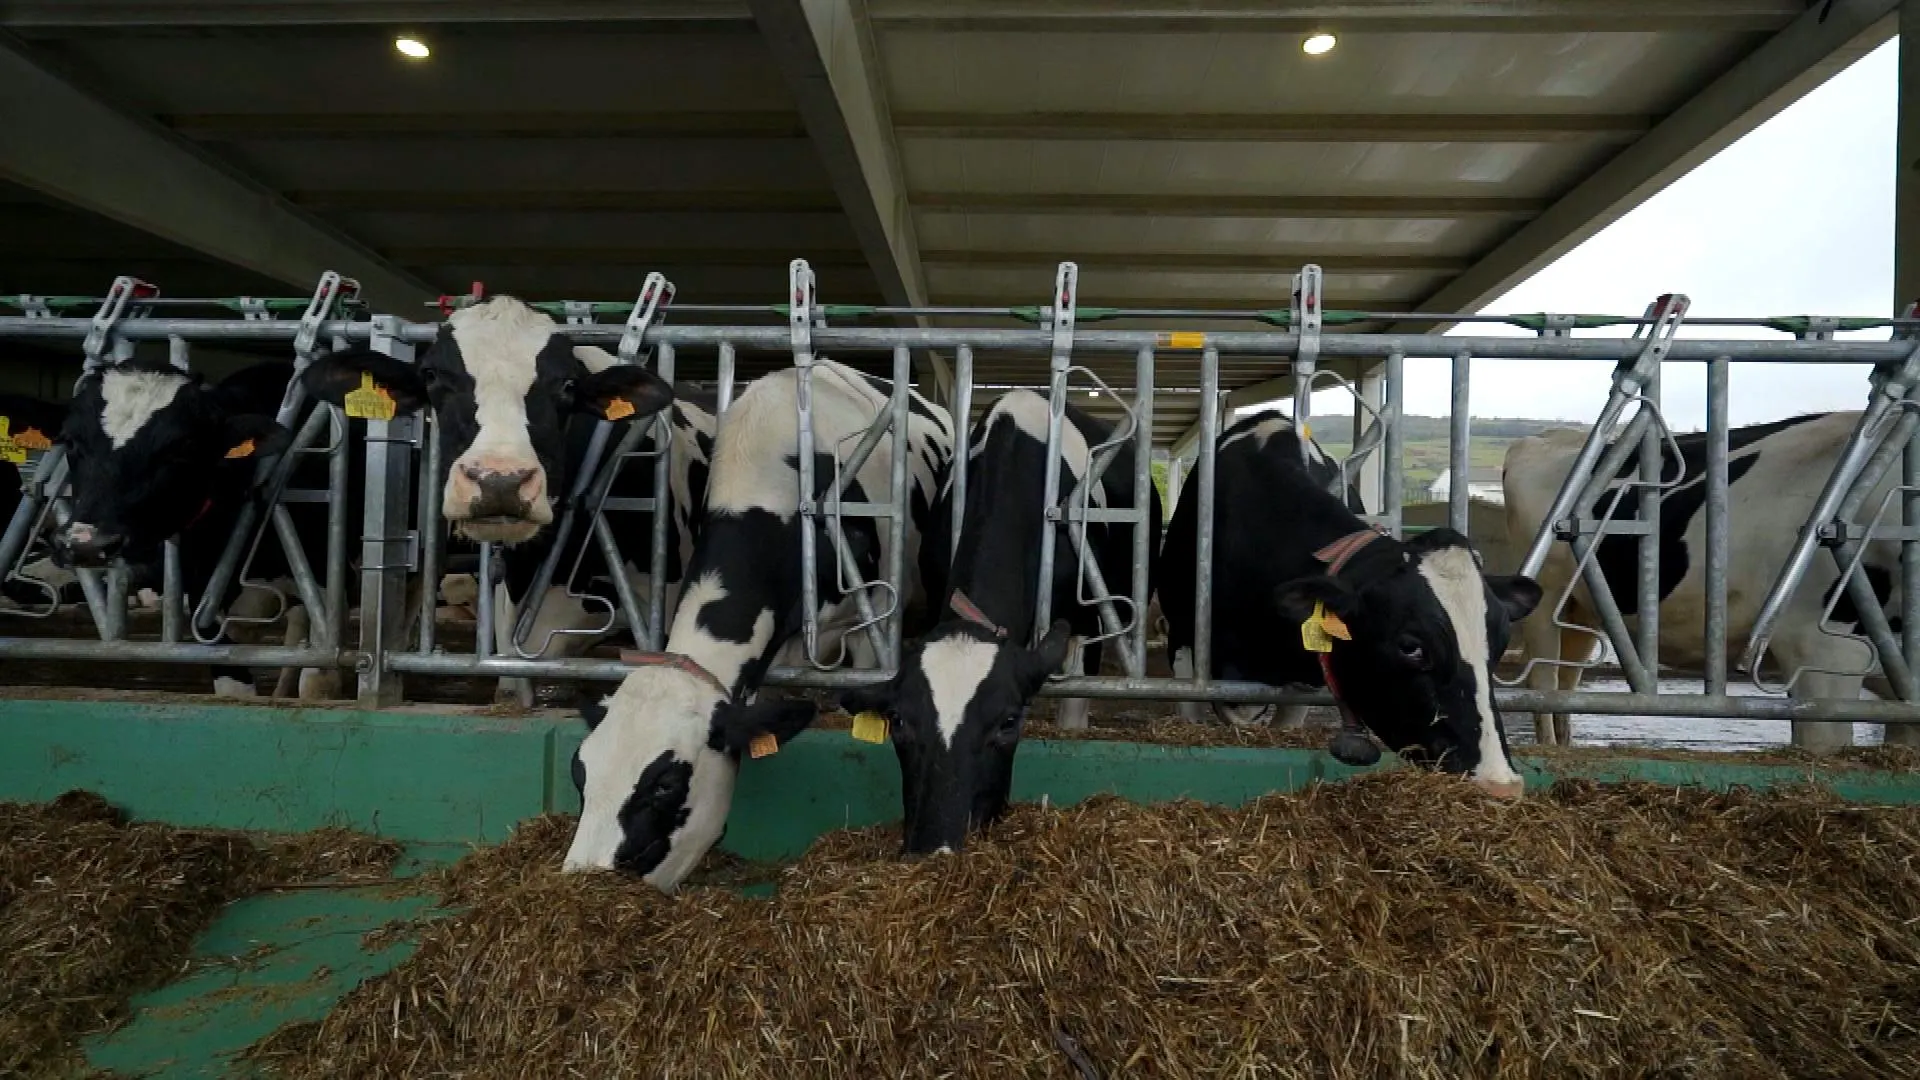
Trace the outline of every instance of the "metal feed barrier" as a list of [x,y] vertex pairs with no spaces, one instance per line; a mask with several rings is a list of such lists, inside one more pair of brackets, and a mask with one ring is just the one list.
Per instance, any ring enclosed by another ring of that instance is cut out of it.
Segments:
[[[763,307],[672,305],[671,286],[652,276],[636,304],[541,303],[575,342],[603,345],[671,380],[681,351],[712,353],[718,370],[721,417],[733,399],[735,357],[742,351],[790,354],[799,374],[801,450],[814,448],[809,410],[816,358],[890,357],[894,392],[872,426],[834,447],[835,476],[814,477],[812,452],[801,452],[802,512],[829,540],[824,553],[808,528],[807,566],[824,557],[861,611],[857,627],[880,664],[864,669],[835,668],[811,613],[802,632],[807,664],[772,670],[769,684],[841,688],[889,679],[900,654],[907,502],[904,472],[912,355],[951,356],[956,442],[954,533],[964,508],[974,364],[983,353],[1045,355],[1051,461],[1045,486],[1049,526],[1038,540],[1048,574],[1063,530],[1083,569],[1078,595],[1099,608],[1103,636],[1116,642],[1125,675],[1069,674],[1050,683],[1052,696],[1327,705],[1326,694],[1210,679],[1214,455],[1222,419],[1221,356],[1267,357],[1295,376],[1294,416],[1311,425],[1310,392],[1334,384],[1356,398],[1355,451],[1342,463],[1341,490],[1363,465],[1378,481],[1368,517],[1401,533],[1403,374],[1407,360],[1448,360],[1453,394],[1449,524],[1468,531],[1469,375],[1473,358],[1610,361],[1616,365],[1614,392],[1527,559],[1536,570],[1558,537],[1585,562],[1604,535],[1639,535],[1641,591],[1658,582],[1657,502],[1669,433],[1656,408],[1661,365],[1705,362],[1709,376],[1707,669],[1700,694],[1657,693],[1658,619],[1642,619],[1630,634],[1595,568],[1583,572],[1632,688],[1626,693],[1496,689],[1503,710],[1908,723],[1920,720],[1910,673],[1920,639],[1920,574],[1906,574],[1904,642],[1869,617],[1866,628],[1905,701],[1812,701],[1726,695],[1727,373],[1735,361],[1875,364],[1870,410],[1774,590],[1789,596],[1821,543],[1851,568],[1867,538],[1898,540],[1908,567],[1920,566],[1920,450],[1913,449],[1920,364],[1912,319],[1696,319],[1692,325],[1762,325],[1794,335],[1782,340],[1706,340],[1675,337],[1686,303],[1673,297],[1640,316],[1474,315],[1324,310],[1318,267],[1301,272],[1289,307],[1267,311],[1123,310],[1080,306],[1075,267],[1064,263],[1046,304],[1025,308],[892,308],[819,304],[806,263],[794,263],[788,303]],[[402,616],[409,573],[422,572],[431,588],[445,563],[438,494],[444,466],[425,428],[403,419],[368,425],[368,499],[361,539],[362,634],[359,649],[244,649],[182,642],[112,644],[0,638],[0,656],[358,666],[363,703],[396,702],[403,673],[618,681],[631,669],[620,660],[538,659],[544,643],[526,640],[536,614],[523,610],[511,636],[514,656],[492,651],[491,550],[483,551],[480,646],[473,655],[452,655],[436,643],[429,603],[410,649]],[[1134,440],[1136,507],[1148,505],[1155,394],[1189,389],[1156,387],[1155,360],[1165,353],[1198,358],[1199,414],[1189,482],[1200,485],[1194,678],[1146,675],[1147,545],[1140,510],[1093,507],[1086,496],[1126,439]],[[645,425],[631,427],[616,447],[605,427],[595,438],[596,455],[555,515],[566,538],[541,572],[580,595],[579,556],[590,542],[617,568],[620,536],[604,517],[609,510],[652,513],[654,587],[643,605],[618,574],[604,632],[622,618],[642,649],[660,649],[667,619],[664,582],[672,440],[665,412],[651,423],[656,448],[640,450]],[[179,319],[123,310],[108,321],[90,357],[155,340],[297,342],[300,323],[257,319]],[[1071,493],[1062,493],[1058,462],[1064,407],[1078,380],[1123,404],[1114,438],[1092,449],[1090,475]],[[319,316],[313,340],[365,343],[404,360],[435,336],[438,325],[392,317],[344,318]],[[1093,522],[1134,528],[1132,579],[1115,593],[1086,552],[1086,530]],[[885,522],[894,544],[881,580],[862,581],[845,545],[847,518]],[[0,338],[85,339],[97,323],[44,311],[0,319]],[[843,499],[847,482],[890,431],[896,442],[887,498]],[[1372,332],[1383,324],[1493,322],[1522,326],[1533,338]],[[1904,452],[1900,527],[1882,523],[1890,504],[1864,508],[1865,494]],[[1623,523],[1598,510],[1636,453],[1640,514]],[[634,457],[652,457],[652,496],[623,502],[609,496],[615,474]],[[858,325],[857,319],[913,316],[959,321],[1017,318],[1027,327]],[[1107,385],[1081,357],[1132,356],[1133,393]],[[1177,327],[1201,320],[1243,320],[1250,328],[1220,331],[1110,329],[1095,325],[1120,318]],[[1379,365],[1356,387],[1333,369],[1338,361]],[[1834,331],[1894,328],[1888,341],[1833,340]],[[668,312],[723,318],[727,326],[667,323]],[[33,492],[59,492],[43,459]],[[1758,632],[1746,666],[1756,667],[1767,637]],[[1572,337],[1573,331],[1628,330],[1618,336]],[[6,566],[22,552],[9,528]],[[417,492],[419,533],[405,528]]]

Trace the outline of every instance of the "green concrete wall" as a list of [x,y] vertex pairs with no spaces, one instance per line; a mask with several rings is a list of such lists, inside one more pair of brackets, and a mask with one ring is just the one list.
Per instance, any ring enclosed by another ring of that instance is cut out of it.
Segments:
[[[416,843],[492,842],[504,838],[516,822],[546,812],[578,809],[567,768],[583,731],[577,720],[521,719],[415,711],[374,712],[189,704],[0,700],[0,800],[40,801],[77,787],[97,791],[139,817],[190,825],[293,832],[333,823]],[[1105,791],[1148,803],[1184,797],[1225,804],[1357,773],[1317,751],[1237,748],[1185,748],[1118,742],[1030,740],[1019,751],[1014,798],[1068,804]],[[891,748],[854,742],[843,731],[810,731],[772,757],[744,764],[725,846],[751,859],[791,859],[826,830],[898,820],[900,812],[898,770]],[[1794,766],[1635,759],[1623,756],[1560,766],[1581,775],[1717,787],[1805,781],[1808,770]],[[1920,802],[1920,778],[1850,768],[1824,777],[1842,796],[1862,802]],[[1546,783],[1548,772],[1522,757],[1530,783]]]

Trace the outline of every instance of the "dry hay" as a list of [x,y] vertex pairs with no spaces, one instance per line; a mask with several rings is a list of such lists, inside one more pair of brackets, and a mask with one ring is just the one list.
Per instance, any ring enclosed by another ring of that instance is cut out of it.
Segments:
[[180,969],[194,940],[226,902],[260,890],[286,884],[384,876],[399,853],[398,845],[333,828],[289,837],[252,838],[237,832],[183,829],[155,823],[133,823],[98,795],[74,791],[48,804],[0,803],[0,1075],[53,1075],[67,1071],[78,1038],[110,1027],[122,1017],[129,997]]
[[895,829],[870,829],[824,836],[766,901],[700,888],[670,899],[616,876],[557,874],[572,822],[553,816],[524,824],[509,843],[466,860],[441,879],[449,901],[466,909],[429,927],[413,960],[354,991],[318,1028],[282,1033],[273,1064],[290,1077],[548,1077],[594,1075],[786,1077],[967,1076],[1920,1076],[1920,810],[1848,807],[1811,788],[1759,795],[1573,782],[1511,805],[1493,803],[1458,781],[1401,770],[1222,810],[1187,802],[1148,808],[1105,797],[1066,809],[1022,808],[962,855],[899,863]]

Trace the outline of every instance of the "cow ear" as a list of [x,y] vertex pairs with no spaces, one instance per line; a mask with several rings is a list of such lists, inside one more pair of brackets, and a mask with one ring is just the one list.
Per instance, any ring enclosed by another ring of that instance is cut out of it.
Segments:
[[572,383],[570,404],[573,409],[611,420],[649,417],[668,406],[674,399],[673,387],[650,371],[636,365],[617,365],[587,375]]
[[1275,603],[1282,620],[1289,624],[1302,622],[1312,616],[1316,603],[1344,619],[1350,616],[1358,605],[1358,596],[1339,580],[1322,574],[1299,578],[1278,587],[1275,593]]
[[1521,575],[1489,576],[1483,579],[1505,610],[1509,621],[1517,621],[1524,618],[1537,607],[1543,596],[1542,588],[1531,578]]
[[334,354],[314,360],[300,376],[309,396],[336,406],[344,406],[348,394],[361,389],[369,375],[375,387],[393,399],[398,415],[416,412],[428,402],[425,383],[416,366],[365,348]]
[[719,747],[736,755],[747,752],[756,738],[770,733],[782,747],[812,723],[817,713],[816,704],[805,699],[783,700],[765,698],[745,706],[724,702],[717,706],[714,716],[714,734]]
[[608,712],[607,699],[603,699],[597,702],[588,702],[581,704],[579,710],[590,734],[597,729],[604,720]]
[[226,446],[225,459],[254,461],[277,456],[284,452],[292,441],[291,433],[271,417],[255,414],[238,414],[227,417],[224,425],[223,440]]
[[838,702],[841,709],[853,716],[869,711],[891,716],[894,709],[897,689],[893,681],[851,688],[839,695]]
[[1030,686],[1029,694],[1036,691],[1048,677],[1060,671],[1067,657],[1072,637],[1072,629],[1066,620],[1055,620],[1036,648],[1027,654],[1028,660],[1022,672]]

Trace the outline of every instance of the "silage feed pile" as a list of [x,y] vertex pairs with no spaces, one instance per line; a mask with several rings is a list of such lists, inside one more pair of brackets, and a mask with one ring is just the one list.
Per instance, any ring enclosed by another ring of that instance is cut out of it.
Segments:
[[902,1077],[1531,1076],[1884,1077],[1920,1076],[1920,810],[1849,807],[1816,790],[1733,794],[1568,782],[1514,804],[1493,803],[1460,781],[1402,770],[1220,810],[1186,802],[1149,808],[1105,798],[1062,810],[1024,806],[964,854],[900,863],[894,829],[830,834],[784,875],[770,900],[699,888],[669,899],[614,876],[557,874],[572,822],[553,816],[525,824],[505,846],[470,857],[443,881],[460,913],[429,926],[412,960],[356,990],[316,1028],[282,1031],[264,1062],[287,1077]]
[[133,823],[99,796],[75,791],[47,804],[0,803],[0,1076],[65,1074],[72,1065],[78,1038],[107,1029],[123,1017],[129,997],[181,971],[195,937],[228,901],[277,885],[326,879],[349,880],[384,876],[400,851],[394,843],[333,829],[285,837],[255,837],[233,832],[185,829],[154,823]]

